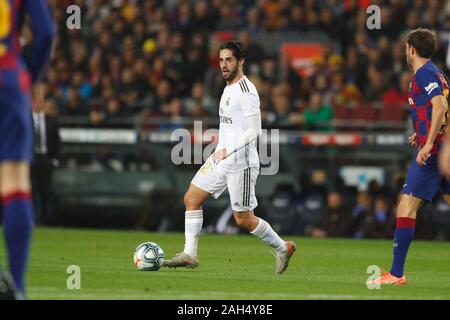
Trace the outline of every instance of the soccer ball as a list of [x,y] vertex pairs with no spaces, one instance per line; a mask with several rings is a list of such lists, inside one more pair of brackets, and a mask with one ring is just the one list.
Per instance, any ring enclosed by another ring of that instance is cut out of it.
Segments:
[[161,247],[157,244],[153,242],[144,242],[138,246],[135,250],[134,255],[134,263],[137,268],[141,271],[155,271],[159,270],[164,260],[164,253]]

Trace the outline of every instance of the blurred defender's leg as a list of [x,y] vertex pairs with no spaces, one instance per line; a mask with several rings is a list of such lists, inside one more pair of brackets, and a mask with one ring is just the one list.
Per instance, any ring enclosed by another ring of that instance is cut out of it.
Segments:
[[403,277],[405,262],[409,247],[414,237],[416,217],[418,211],[423,203],[422,199],[415,197],[411,195],[403,194],[400,199],[397,210],[397,221],[395,233],[393,255],[394,256],[391,270],[391,274],[398,278]]
[[29,164],[25,162],[3,162],[0,166],[0,171],[1,177],[0,186],[4,212],[4,223],[5,237],[9,260],[9,267],[17,287],[22,292],[24,292],[25,286],[25,274],[33,222],[33,208],[31,203],[29,171]]

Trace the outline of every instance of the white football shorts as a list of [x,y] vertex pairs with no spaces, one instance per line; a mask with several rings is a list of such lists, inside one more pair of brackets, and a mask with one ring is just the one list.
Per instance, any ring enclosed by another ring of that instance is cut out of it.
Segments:
[[250,167],[237,172],[226,172],[209,158],[198,171],[190,183],[209,193],[216,199],[228,188],[232,209],[237,212],[240,212],[252,210],[257,207],[258,203],[255,194],[255,186],[257,178],[259,174],[259,167]]

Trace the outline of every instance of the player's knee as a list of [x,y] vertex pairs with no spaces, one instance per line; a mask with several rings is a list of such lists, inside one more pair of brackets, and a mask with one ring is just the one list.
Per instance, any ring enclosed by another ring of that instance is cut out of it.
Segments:
[[0,181],[0,192],[2,196],[12,194],[10,193],[18,192],[31,193],[31,184],[29,176],[29,169],[28,164],[20,163],[4,163],[0,166],[0,170],[2,178]]
[[244,229],[249,230],[251,227],[251,220],[249,217],[242,215],[235,215],[234,217],[236,222],[238,226]]
[[416,212],[409,203],[408,203],[404,201],[400,201],[400,202],[397,207],[397,211],[396,216],[398,218],[415,218],[416,214]]
[[201,209],[201,205],[200,201],[193,196],[188,192],[184,195],[184,197],[183,199],[186,210],[196,210]]

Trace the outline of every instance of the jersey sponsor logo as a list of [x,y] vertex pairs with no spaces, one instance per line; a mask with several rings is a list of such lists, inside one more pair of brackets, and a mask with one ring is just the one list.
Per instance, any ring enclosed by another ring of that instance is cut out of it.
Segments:
[[231,124],[232,124],[232,119],[231,117],[221,116],[220,115],[220,120],[222,123]]
[[428,95],[435,89],[438,88],[438,83],[436,82],[432,82],[434,83],[429,83],[428,86],[425,87],[425,89]]

